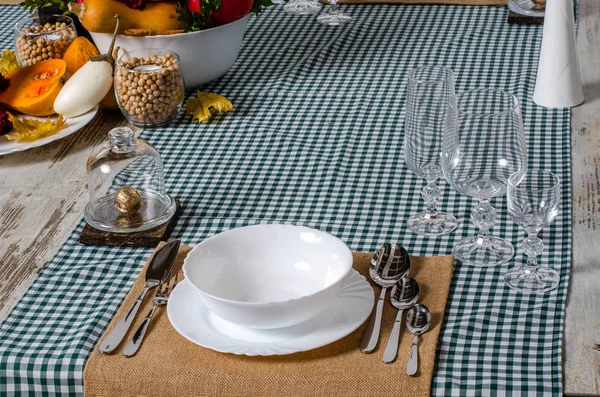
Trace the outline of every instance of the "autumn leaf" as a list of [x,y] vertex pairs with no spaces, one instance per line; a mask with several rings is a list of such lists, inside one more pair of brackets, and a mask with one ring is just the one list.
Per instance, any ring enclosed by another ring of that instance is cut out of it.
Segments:
[[0,74],[5,75],[10,72],[19,68],[18,62],[16,56],[12,50],[7,50],[2,53],[0,60]]
[[186,110],[192,117],[192,121],[198,120],[199,123],[208,121],[214,114],[222,112],[230,112],[233,108],[232,103],[224,97],[218,94],[210,93],[198,92],[195,98],[191,98],[186,101]]
[[13,124],[14,131],[5,135],[8,140],[18,140],[24,142],[31,142],[54,135],[64,127],[65,122],[63,117],[59,116],[55,123],[49,118],[43,122],[35,119],[19,118],[9,113],[9,119]]

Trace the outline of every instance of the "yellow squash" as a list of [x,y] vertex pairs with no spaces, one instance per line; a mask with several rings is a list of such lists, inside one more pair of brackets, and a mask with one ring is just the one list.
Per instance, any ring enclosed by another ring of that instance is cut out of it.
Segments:
[[131,9],[123,3],[116,0],[86,0],[81,3],[68,3],[69,10],[79,17],[84,27],[91,32],[102,33],[112,33],[115,26],[114,16],[118,14],[120,18],[120,26],[118,34],[122,34],[126,29],[169,30],[176,30],[183,29],[184,25],[183,22],[177,20],[178,16],[177,11],[177,3],[174,1],[168,1],[148,2],[143,10],[139,10]]

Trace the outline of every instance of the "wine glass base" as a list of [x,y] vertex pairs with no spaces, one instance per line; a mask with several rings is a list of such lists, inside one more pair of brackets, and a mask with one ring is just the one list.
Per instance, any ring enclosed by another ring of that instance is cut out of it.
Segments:
[[291,0],[283,6],[283,10],[288,14],[295,15],[309,15],[319,13],[323,5],[319,1],[309,0]]
[[448,234],[454,231],[458,225],[458,221],[453,215],[445,213],[439,212],[433,215],[424,212],[420,212],[410,217],[407,221],[407,226],[410,231],[418,235],[431,236],[439,236]]
[[324,25],[333,26],[339,26],[344,24],[352,20],[351,16],[342,12],[338,10],[331,10],[320,15],[316,18],[318,22]]
[[539,7],[534,4],[531,0],[510,0],[508,3],[508,8],[512,11],[518,14],[527,16],[536,17],[544,17],[545,13],[544,7]]
[[500,265],[506,263],[511,260],[515,252],[514,246],[509,242],[500,238],[492,236],[474,236],[462,240],[455,244],[453,252],[457,260],[461,261],[465,265],[480,267],[484,267]]
[[526,293],[544,293],[556,289],[559,283],[559,273],[553,269],[545,267],[532,267],[524,265],[519,265],[510,269],[505,273],[504,278],[505,283],[512,289]]

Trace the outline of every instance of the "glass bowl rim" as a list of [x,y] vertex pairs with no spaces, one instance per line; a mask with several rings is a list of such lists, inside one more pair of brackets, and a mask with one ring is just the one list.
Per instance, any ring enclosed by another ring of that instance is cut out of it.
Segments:
[[[513,189],[518,191],[535,193],[544,192],[548,191],[553,190],[560,186],[561,180],[559,176],[552,172],[544,169],[531,168],[524,171],[519,171],[509,176],[507,182]],[[520,187],[515,183],[513,178],[522,173],[522,177],[519,178],[519,182],[521,182],[524,176],[533,171],[545,174],[552,177],[554,182],[552,186],[546,188],[534,189]]]
[[[506,91],[500,89],[488,88],[480,89],[482,88],[477,88],[456,93],[448,103],[449,107],[453,108],[460,114],[475,117],[495,117],[502,116],[514,112],[520,114],[521,112],[521,102],[515,95]],[[474,92],[499,93],[510,98],[513,102],[510,108],[500,112],[490,113],[470,112],[462,110],[459,104],[458,99]]]
[[[454,80],[455,75],[453,70],[447,66],[439,65],[425,65],[413,69],[409,72],[408,76],[408,80],[415,82],[419,84],[439,84],[447,82],[450,78]],[[414,74],[427,69],[437,69],[442,70],[449,73],[447,78],[438,79],[434,80],[420,79],[414,77]]]
[[74,29],[74,21],[71,17],[67,15],[55,14],[49,14],[45,17],[52,17],[65,18],[70,22],[63,28],[49,31],[33,32],[24,32],[25,27],[20,25],[24,24],[24,23],[37,20],[38,22],[37,26],[43,26],[40,22],[39,24],[40,16],[30,16],[22,19],[16,23],[15,22],[14,28],[16,31],[27,36],[35,36],[46,35],[54,33],[63,31],[71,27]]
[[[121,65],[120,62],[125,56],[129,56],[138,52],[146,51],[150,51],[153,53],[148,56],[156,55],[157,52],[162,52],[172,54],[176,60],[175,64],[179,65],[181,61],[180,56],[176,53],[172,51],[161,48],[154,48],[150,47],[148,48],[143,48],[129,51],[122,54],[117,58],[115,62],[116,68],[132,73],[139,72],[135,70],[126,68]],[[156,69],[156,71],[168,70],[168,67],[162,67],[161,65],[160,69]],[[136,57],[134,54],[132,57]]]

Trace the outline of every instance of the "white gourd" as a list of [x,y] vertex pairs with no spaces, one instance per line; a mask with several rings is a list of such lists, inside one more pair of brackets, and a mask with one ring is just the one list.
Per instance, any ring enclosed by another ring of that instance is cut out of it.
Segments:
[[68,117],[75,117],[83,114],[89,111],[99,104],[112,87],[113,81],[113,70],[111,65],[107,62],[95,62],[90,60],[79,69],[66,83],[59,93],[54,103],[54,111],[58,114]]
[[[94,57],[81,67],[65,84],[57,96],[53,105],[55,112],[65,117],[75,117],[83,114],[89,111],[99,104],[110,90],[113,84],[113,76],[115,60],[113,54],[113,50],[117,33],[119,28],[119,16],[115,14],[116,23],[110,47],[108,53]],[[115,55],[119,49],[115,48]]]

